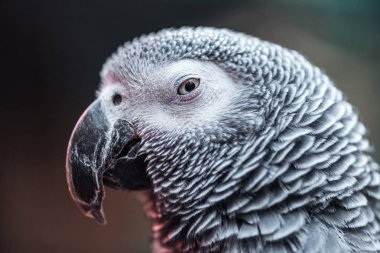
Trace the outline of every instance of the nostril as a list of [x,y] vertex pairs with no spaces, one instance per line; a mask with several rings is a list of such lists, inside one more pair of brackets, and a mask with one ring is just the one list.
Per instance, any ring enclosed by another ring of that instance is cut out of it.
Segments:
[[122,96],[119,94],[115,94],[112,99],[113,103],[115,106],[119,105],[122,101]]

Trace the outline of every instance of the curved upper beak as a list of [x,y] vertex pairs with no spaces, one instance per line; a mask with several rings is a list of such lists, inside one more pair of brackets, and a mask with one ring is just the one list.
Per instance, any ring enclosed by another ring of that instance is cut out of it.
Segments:
[[[104,197],[103,177],[106,176],[107,181],[111,182],[110,186],[128,189],[129,188],[133,189],[133,185],[129,186],[128,182],[133,181],[130,176],[136,177],[136,169],[141,174],[137,180],[143,179],[145,185],[147,180],[146,178],[145,169],[131,163],[133,168],[128,168],[128,163],[124,160],[129,159],[131,160],[136,159],[137,155],[133,157],[119,157],[123,153],[127,151],[123,150],[136,138],[132,125],[127,121],[123,119],[119,119],[112,124],[110,124],[104,112],[100,101],[96,100],[90,105],[82,115],[76,125],[72,133],[68,146],[66,164],[66,173],[69,190],[72,197],[86,216],[93,218],[103,224],[107,223],[106,222],[102,206],[102,201]],[[115,182],[120,182],[116,186]],[[122,177],[116,179],[113,177]],[[132,152],[136,153],[136,149]],[[125,162],[117,162],[121,160]]]

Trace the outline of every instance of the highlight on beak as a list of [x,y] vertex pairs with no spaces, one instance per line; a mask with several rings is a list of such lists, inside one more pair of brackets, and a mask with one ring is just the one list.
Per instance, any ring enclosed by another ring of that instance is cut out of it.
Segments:
[[72,133],[68,146],[66,164],[66,173],[69,190],[73,199],[85,215],[95,219],[102,224],[106,223],[105,217],[102,206],[102,202],[104,197],[104,189],[103,182],[111,187],[125,189],[141,189],[148,188],[150,183],[145,171],[146,166],[144,156],[138,155],[139,140],[135,134],[132,125],[127,121],[123,119],[117,119],[114,124],[110,124],[104,112],[100,101],[96,99],[86,110],[82,115],[76,125]]

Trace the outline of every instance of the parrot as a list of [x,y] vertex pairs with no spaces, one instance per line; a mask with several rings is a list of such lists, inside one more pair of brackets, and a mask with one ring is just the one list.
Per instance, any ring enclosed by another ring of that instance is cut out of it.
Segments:
[[104,187],[135,192],[143,196],[142,207],[151,224],[151,250],[156,253],[184,252],[189,253],[215,252],[232,253],[327,253],[380,252],[380,181],[379,166],[372,156],[373,148],[368,139],[366,128],[359,118],[357,109],[350,104],[346,96],[324,72],[298,52],[244,33],[227,28],[195,27],[167,28],[135,38],[121,46],[106,61],[100,73],[100,82],[95,99],[78,120],[69,140],[66,161],[66,177],[71,197],[85,215],[105,225],[106,221],[103,209]]

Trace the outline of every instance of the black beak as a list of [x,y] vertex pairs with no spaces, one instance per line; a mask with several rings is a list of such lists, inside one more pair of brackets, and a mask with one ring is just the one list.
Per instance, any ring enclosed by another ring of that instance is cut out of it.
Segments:
[[70,139],[67,152],[66,171],[68,186],[72,197],[86,216],[96,219],[100,223],[105,224],[106,222],[102,207],[102,203],[104,196],[104,190],[103,183],[108,186],[119,189],[126,189],[133,190],[146,189],[150,187],[150,182],[146,173],[145,155],[139,154],[139,139],[134,132],[132,125],[127,121],[123,119],[118,119],[112,124],[109,123],[102,108],[100,101],[96,100],[85,111],[77,123],[74,129]]

